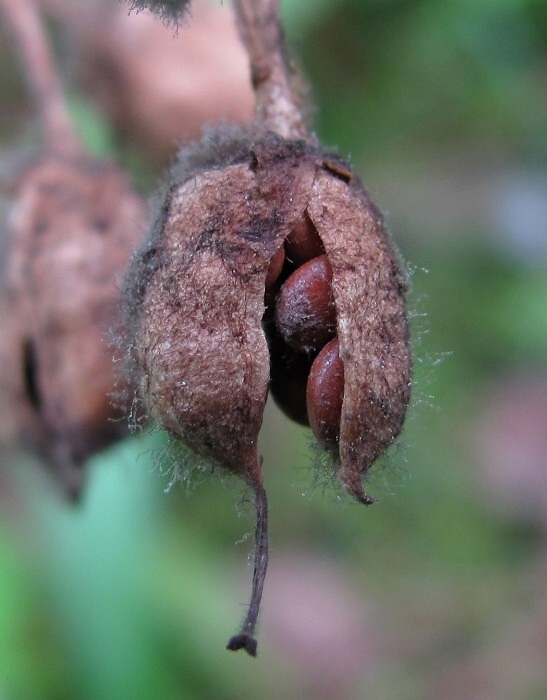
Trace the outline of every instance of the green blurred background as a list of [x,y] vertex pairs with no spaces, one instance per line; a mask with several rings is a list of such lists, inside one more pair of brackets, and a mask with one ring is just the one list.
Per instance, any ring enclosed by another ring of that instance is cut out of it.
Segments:
[[[286,0],[282,4],[290,45],[313,90],[315,127],[324,142],[349,157],[381,209],[410,272],[415,366],[414,402],[401,441],[370,475],[369,488],[380,502],[367,510],[344,497],[322,470],[316,473],[309,435],[268,405],[261,437],[271,517],[271,564],[264,594],[257,659],[227,653],[223,647],[242,619],[250,587],[253,514],[237,481],[202,472],[168,490],[170,450],[159,431],[134,436],[91,459],[88,488],[81,508],[68,507],[31,458],[14,463],[2,458],[0,477],[0,696],[1,700],[259,698],[414,700],[544,700],[547,696],[547,11],[545,0]],[[69,68],[79,45],[61,19],[74,3],[46,3],[75,118],[90,148],[125,162],[144,193],[149,193],[165,162],[151,164],[150,153],[122,134]],[[2,172],[37,140],[17,61],[2,30],[0,81]],[[190,23],[168,40],[184,42]]]

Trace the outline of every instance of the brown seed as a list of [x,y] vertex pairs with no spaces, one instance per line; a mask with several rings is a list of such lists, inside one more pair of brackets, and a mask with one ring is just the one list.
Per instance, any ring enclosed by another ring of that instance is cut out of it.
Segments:
[[323,244],[314,225],[305,212],[294,225],[289,235],[285,241],[285,249],[287,258],[296,267],[314,258],[325,254],[325,249]]
[[297,349],[309,352],[319,349],[336,334],[336,310],[331,286],[332,280],[332,269],[326,255],[322,255],[302,265],[284,282],[277,297],[275,313],[275,323],[282,336],[288,344]]
[[324,446],[333,446],[337,444],[340,434],[340,425],[343,395],[344,391],[344,366],[339,354],[339,340],[335,337],[322,349],[313,362],[308,379],[306,393],[308,417],[313,433]]
[[309,355],[303,352],[299,352],[288,346],[278,334],[271,332],[269,336],[270,360],[270,392],[276,404],[289,418],[305,426],[309,426],[306,402],[306,390],[307,378],[311,367],[312,359]]

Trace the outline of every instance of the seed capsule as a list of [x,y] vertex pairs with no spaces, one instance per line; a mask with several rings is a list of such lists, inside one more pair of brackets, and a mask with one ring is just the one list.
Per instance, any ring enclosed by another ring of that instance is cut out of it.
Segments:
[[326,255],[322,255],[303,264],[284,282],[277,297],[275,312],[275,322],[278,330],[287,343],[297,349],[309,352],[320,349],[336,333],[336,312],[332,290],[332,269]]
[[312,364],[307,383],[306,395],[308,419],[313,433],[325,447],[333,448],[337,445],[339,438],[344,385],[344,366],[339,355],[339,341],[335,338],[325,345]]
[[[360,183],[341,160],[323,151],[307,131],[285,54],[277,2],[234,1],[241,38],[249,54],[252,81],[256,96],[256,121],[248,131],[211,133],[202,143],[184,151],[146,248],[136,258],[129,286],[130,350],[136,382],[149,415],[198,454],[240,476],[254,491],[257,520],[251,601],[241,631],[230,639],[226,648],[256,654],[255,628],[267,563],[267,503],[257,451],[257,439],[270,379],[275,387],[282,367],[291,361],[286,347],[309,356],[335,335],[335,339],[320,352],[308,381],[308,414],[321,441],[330,446],[339,478],[351,494],[364,504],[373,502],[363,489],[362,478],[376,457],[391,444],[400,431],[409,399],[411,366],[404,298],[404,278],[378,212]],[[264,310],[278,279],[285,282],[275,302],[274,320]],[[286,260],[277,278],[279,247],[285,246]]]
[[1,403],[5,413],[10,414],[10,435],[0,429],[0,441],[33,447],[42,455],[70,498],[77,498],[83,477],[82,467],[87,457],[128,432],[124,408],[113,406],[113,392],[121,389],[113,348],[108,346],[108,334],[120,324],[119,280],[125,273],[145,220],[144,205],[117,168],[83,154],[71,157],[49,154],[26,173],[12,211],[6,276],[0,294],[0,304],[5,305],[12,319],[0,344],[2,391]]
[[[261,480],[256,447],[272,366],[274,385],[283,380],[275,342],[270,360],[265,334],[272,334],[271,326],[262,327],[267,272],[284,241],[294,230],[294,222],[304,218],[325,249],[325,254],[300,266],[286,280],[276,302],[275,321],[300,350],[316,348],[336,335],[344,371],[344,389],[336,460],[339,478],[359,501],[370,502],[360,482],[374,460],[395,440],[401,428],[410,394],[410,353],[404,301],[405,282],[397,259],[384,230],[381,216],[360,184],[342,162],[301,141],[289,141],[272,134],[255,136],[243,131],[233,131],[229,140],[215,132],[202,144],[185,151],[159,216],[150,243],[136,260],[131,278],[129,307],[134,340],[130,345],[136,378],[150,415],[194,450],[254,483]],[[297,335],[309,322],[314,333]],[[309,313],[300,310],[308,303]]]
[[[267,562],[267,507],[257,444],[269,383],[289,414],[303,423],[308,383],[308,413],[319,439],[329,447],[340,479],[352,495],[365,505],[373,501],[363,488],[362,479],[376,457],[394,441],[400,430],[409,399],[411,367],[404,299],[404,280],[379,215],[361,185],[344,164],[306,141],[285,139],[271,132],[234,131],[226,134],[210,133],[204,142],[184,151],[146,247],[136,256],[127,289],[129,349],[134,379],[149,415],[197,454],[241,477],[254,490],[257,515],[253,588],[248,613],[240,633],[230,639],[227,648],[256,654],[255,626]],[[274,320],[265,315],[265,294],[275,288],[280,248],[304,217],[308,235],[319,239],[326,253],[306,262],[289,275],[275,301]],[[336,338],[320,353],[308,380],[311,355],[336,334]],[[289,370],[293,362],[301,379],[296,383]],[[289,391],[280,390],[285,367]]]

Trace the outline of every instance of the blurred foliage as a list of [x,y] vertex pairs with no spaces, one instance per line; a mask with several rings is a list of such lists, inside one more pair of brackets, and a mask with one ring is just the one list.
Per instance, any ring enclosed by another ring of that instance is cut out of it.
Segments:
[[[366,510],[345,500],[323,470],[316,471],[308,434],[268,406],[261,440],[271,512],[271,578],[266,585],[258,660],[225,653],[224,644],[239,622],[250,583],[248,556],[253,522],[238,483],[201,472],[164,494],[169,451],[160,433],[135,436],[93,459],[87,496],[78,510],[64,506],[34,462],[2,463],[0,491],[0,698],[8,700],[52,699],[319,698],[543,700],[547,695],[547,595],[545,591],[547,509],[510,508],[517,493],[486,477],[481,427],[493,408],[490,391],[510,377],[526,377],[547,388],[547,228],[522,201],[533,201],[545,212],[547,172],[547,5],[540,0],[461,0],[446,4],[431,0],[286,0],[282,3],[290,42],[313,89],[316,129],[326,143],[349,155],[386,214],[395,239],[409,265],[416,358],[415,404],[400,444],[371,476],[370,487],[381,502]],[[292,595],[301,606],[283,626],[284,608],[269,610],[274,601],[290,610],[291,596],[278,593],[294,558],[313,561],[356,595],[354,617],[364,614],[362,633],[371,649],[351,664],[341,636],[317,636],[329,606],[313,608],[315,595],[337,596],[312,573]],[[90,148],[121,157],[145,188],[154,180],[137,149],[119,148],[108,123],[82,95],[72,91],[73,112]],[[503,434],[516,437],[513,488],[527,496],[531,439],[517,412]],[[7,69],[1,69],[2,111],[18,113],[22,97]],[[547,493],[547,447],[536,458],[539,483]],[[308,630],[308,647],[295,630]],[[547,435],[547,408],[542,418]]]

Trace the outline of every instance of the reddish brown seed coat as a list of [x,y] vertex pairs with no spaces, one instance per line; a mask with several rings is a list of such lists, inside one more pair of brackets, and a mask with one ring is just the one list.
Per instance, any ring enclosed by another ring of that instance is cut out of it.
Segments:
[[336,334],[336,311],[331,287],[332,279],[332,270],[326,254],[309,261],[298,268],[283,284],[277,297],[275,315],[275,323],[284,340],[294,348],[308,352],[319,349]]
[[291,231],[285,241],[285,250],[287,258],[296,267],[312,259],[325,254],[325,249],[314,225],[308,216],[304,213],[293,226]]
[[281,246],[271,259],[266,276],[265,285],[266,293],[270,292],[276,284],[283,268],[285,257],[283,245]]
[[344,367],[339,355],[339,340],[335,338],[325,345],[313,362],[307,383],[306,396],[309,423],[315,436],[325,445],[334,445],[339,441],[342,404],[344,389]]

